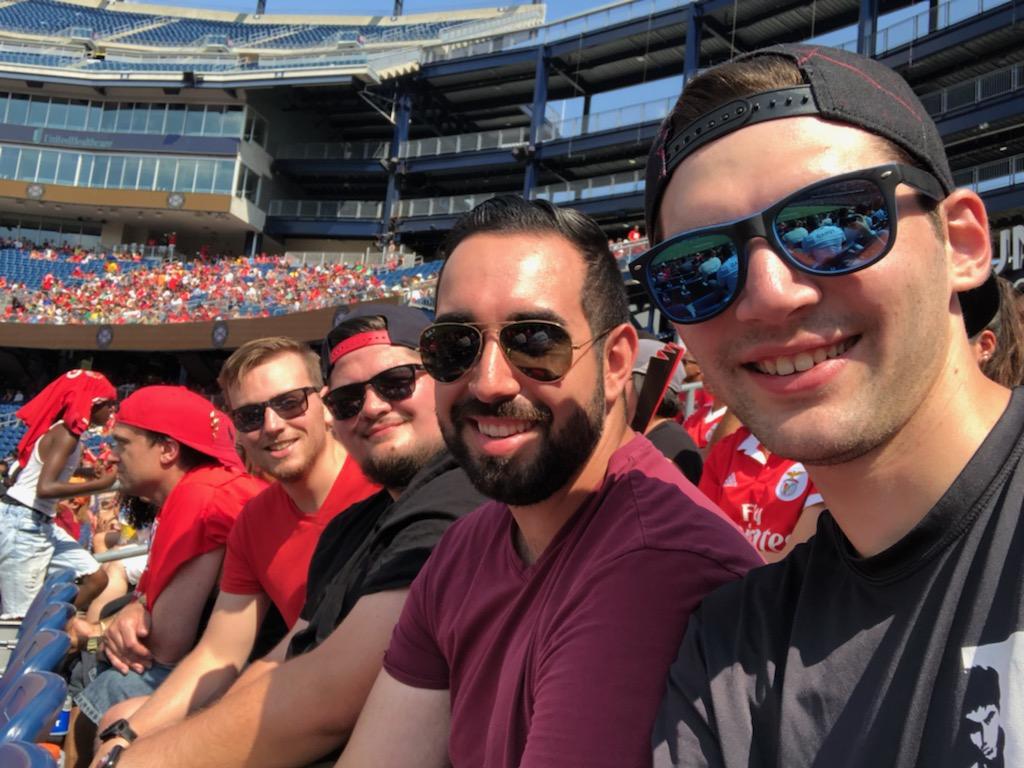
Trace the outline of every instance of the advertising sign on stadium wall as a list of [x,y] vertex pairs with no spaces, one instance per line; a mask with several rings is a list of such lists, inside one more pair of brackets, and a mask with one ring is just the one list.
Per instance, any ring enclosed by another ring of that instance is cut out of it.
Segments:
[[218,348],[232,349],[251,339],[282,335],[308,342],[320,342],[333,326],[336,306],[268,318],[252,318],[192,323],[111,325],[98,326],[93,324],[71,325],[0,323],[0,348],[62,349],[74,351],[104,349],[112,351],[179,351],[208,350]]
[[239,139],[235,138],[170,135],[99,133],[4,124],[0,124],[0,141],[88,151],[119,151],[234,156],[238,152]]
[[998,230],[993,233],[993,269],[997,274],[1001,274],[1012,281],[1020,287],[1024,287],[1024,242],[1024,224],[1017,224],[1006,228]]

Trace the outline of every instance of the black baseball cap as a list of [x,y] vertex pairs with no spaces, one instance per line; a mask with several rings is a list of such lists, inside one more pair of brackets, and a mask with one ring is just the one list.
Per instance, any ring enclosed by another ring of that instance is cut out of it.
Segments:
[[734,63],[770,56],[788,59],[798,67],[804,78],[804,85],[768,91],[736,99],[708,112],[686,125],[677,125],[672,113],[664,121],[649,154],[646,171],[645,210],[647,230],[652,245],[662,239],[657,227],[657,212],[661,197],[675,168],[696,149],[743,127],[769,120],[798,116],[813,116],[857,127],[886,139],[905,150],[919,167],[932,173],[948,195],[955,187],[943,143],[934,122],[908,83],[892,69],[873,59],[841,49],[797,44],[783,44],[765,48],[736,57]]
[[[345,312],[339,312],[335,319],[335,324],[325,339],[321,356],[326,378],[335,363],[342,357],[358,349],[372,345],[402,346],[415,350],[419,348],[419,336],[431,323],[430,317],[421,310],[407,306],[384,303],[358,305]],[[384,330],[360,330],[361,324],[352,321],[376,317],[382,318],[385,324]]]

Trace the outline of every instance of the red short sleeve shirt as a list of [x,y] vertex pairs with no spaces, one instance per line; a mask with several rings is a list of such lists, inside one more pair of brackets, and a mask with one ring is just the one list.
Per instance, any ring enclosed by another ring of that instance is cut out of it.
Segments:
[[299,510],[280,484],[275,483],[245,506],[230,535],[221,581],[221,591],[234,594],[267,594],[277,607],[289,628],[297,621],[304,603],[309,563],[319,537],[327,523],[341,512],[379,490],[378,486],[368,479],[354,460],[347,458],[322,506],[316,513],[308,515]]
[[146,599],[147,607],[152,610],[159,596],[183,565],[198,556],[225,546],[230,532],[245,503],[266,488],[266,483],[239,471],[217,465],[199,467],[188,472],[169,494],[154,522],[149,556],[146,569],[141,577],[136,592]]
[[805,508],[822,502],[822,497],[815,489],[803,464],[770,453],[746,427],[742,427],[714,445],[706,457],[699,488],[736,523],[759,552],[780,552],[785,548],[788,538]]
[[717,427],[727,410],[725,406],[715,409],[713,401],[708,401],[698,406],[691,415],[682,422],[684,428],[694,441],[698,448],[703,449],[707,446]]

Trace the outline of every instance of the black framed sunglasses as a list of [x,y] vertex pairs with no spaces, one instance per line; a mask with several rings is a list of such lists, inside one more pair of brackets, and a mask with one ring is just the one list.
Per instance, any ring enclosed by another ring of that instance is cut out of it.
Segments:
[[763,237],[790,266],[817,277],[846,275],[875,264],[890,251],[896,239],[898,215],[895,191],[900,182],[907,184],[937,202],[946,196],[938,180],[930,173],[902,164],[888,164],[827,178],[799,190],[759,212],[742,219],[683,232],[661,242],[629,265],[630,274],[643,285],[662,312],[676,323],[689,324],[707,321],[724,311],[743,290],[747,269],[747,243],[754,237]]
[[371,387],[378,396],[390,403],[402,401],[412,396],[415,390],[417,373],[425,368],[419,364],[405,364],[382,371],[366,381],[340,386],[330,391],[325,395],[324,400],[334,417],[340,420],[351,419],[360,413],[364,404],[367,387]]
[[308,409],[308,395],[319,391],[317,387],[307,386],[284,392],[264,402],[249,404],[231,410],[229,414],[233,424],[239,432],[251,432],[261,429],[264,424],[265,408],[270,407],[281,419],[292,419],[303,415]]
[[452,383],[467,373],[479,360],[484,344],[484,331],[490,328],[497,328],[499,346],[508,362],[518,370],[530,378],[543,383],[553,383],[564,377],[574,365],[574,353],[593,344],[610,332],[611,328],[580,344],[574,345],[568,330],[556,322],[541,320],[521,320],[488,325],[452,322],[435,323],[423,331],[420,338],[420,351],[425,369],[432,378],[443,383]]

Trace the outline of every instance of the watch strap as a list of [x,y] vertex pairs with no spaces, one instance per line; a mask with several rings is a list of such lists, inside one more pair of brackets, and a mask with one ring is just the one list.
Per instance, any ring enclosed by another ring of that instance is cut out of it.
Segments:
[[120,738],[130,743],[135,742],[137,735],[126,719],[119,719],[99,733],[98,738],[102,743],[114,738]]

